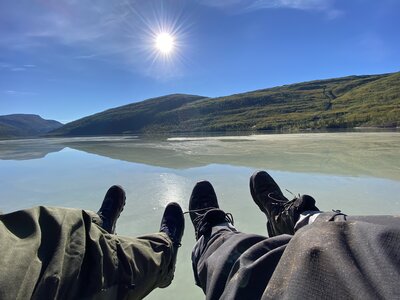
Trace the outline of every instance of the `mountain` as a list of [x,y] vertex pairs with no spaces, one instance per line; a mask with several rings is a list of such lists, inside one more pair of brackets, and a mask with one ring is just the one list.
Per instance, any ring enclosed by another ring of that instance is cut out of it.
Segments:
[[63,124],[57,121],[51,120],[46,120],[37,115],[29,114],[13,114],[7,115],[0,116],[0,138],[27,137],[31,137],[40,135],[61,127]]
[[65,125],[57,130],[51,132],[50,135],[64,135],[69,136],[92,135],[115,134],[131,133],[142,132],[148,128],[153,130],[157,127],[164,131],[174,130],[177,124],[179,124],[179,119],[173,120],[169,116],[165,117],[165,115],[189,104],[206,98],[201,96],[178,94],[171,95],[150,99],[107,110],[72,122]]
[[211,98],[189,95],[176,94],[147,100],[115,108],[71,122],[50,133],[49,135],[66,136],[96,135],[134,133],[185,132],[247,130],[289,130],[293,131],[308,129],[368,127],[398,127],[400,123],[400,72],[387,74],[359,76],[353,76],[293,84],[223,97]]

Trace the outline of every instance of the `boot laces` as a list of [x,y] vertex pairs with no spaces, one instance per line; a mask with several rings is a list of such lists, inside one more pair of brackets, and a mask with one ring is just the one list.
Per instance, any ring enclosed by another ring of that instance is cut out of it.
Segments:
[[273,201],[271,204],[276,206],[283,207],[283,211],[282,209],[278,214],[279,215],[289,212],[289,211],[293,206],[295,204],[296,200],[298,200],[300,196],[300,194],[297,196],[288,190],[285,191],[287,191],[293,195],[295,197],[291,200],[290,200],[278,198],[275,195],[274,197],[274,192],[269,193],[268,196],[271,199],[275,201],[275,204]]
[[[205,208],[191,210],[184,212],[184,214],[191,213],[196,213],[196,217],[192,220],[195,225],[195,230],[196,236],[198,239],[198,234],[216,225],[204,220],[204,217],[207,211],[211,209],[217,209],[214,207],[207,207]],[[224,220],[225,221],[234,225],[234,219],[232,214],[230,213],[225,213]],[[198,213],[202,211],[206,211],[203,213]]]

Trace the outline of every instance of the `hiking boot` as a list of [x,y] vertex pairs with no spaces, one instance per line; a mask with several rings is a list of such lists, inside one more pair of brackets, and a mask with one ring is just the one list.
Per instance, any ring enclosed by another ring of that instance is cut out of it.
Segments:
[[183,235],[184,229],[184,218],[182,210],[179,204],[174,202],[172,202],[167,205],[165,209],[161,220],[160,231],[166,233],[172,241],[176,253],[177,248],[181,246],[181,240]]
[[179,204],[174,202],[172,202],[167,205],[165,209],[161,220],[160,231],[166,233],[171,240],[173,245],[172,250],[172,258],[170,263],[168,267],[168,272],[164,279],[159,283],[159,288],[164,288],[170,285],[174,277],[178,249],[181,245],[181,241],[184,231],[184,218],[182,210]]
[[318,211],[318,208],[316,207],[314,198],[308,195],[304,195],[297,197],[290,201],[285,197],[277,184],[267,172],[263,171],[257,171],[250,177],[250,191],[253,199],[260,209],[267,216],[267,229],[270,237],[276,236],[282,234],[294,234],[294,227],[299,218],[301,213],[305,211]]
[[189,205],[189,211],[191,220],[195,229],[196,241],[203,235],[211,234],[211,228],[216,225],[226,222],[232,223],[233,225],[233,220],[232,216],[219,209],[217,197],[213,187],[210,182],[206,181],[199,181],[194,187],[190,198]]
[[105,196],[100,209],[97,213],[101,219],[102,223],[101,227],[109,233],[114,234],[115,232],[115,228],[117,220],[122,212],[126,202],[126,197],[125,192],[121,186],[115,185],[110,187]]

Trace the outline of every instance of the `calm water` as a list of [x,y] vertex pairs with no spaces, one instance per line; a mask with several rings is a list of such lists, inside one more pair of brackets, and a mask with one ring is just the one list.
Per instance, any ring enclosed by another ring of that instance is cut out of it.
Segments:
[[[400,132],[381,132],[377,133],[334,133],[263,135],[247,136],[155,139],[135,137],[113,137],[0,141],[0,210],[4,213],[19,209],[40,205],[61,206],[97,210],[108,187],[114,184],[120,184],[126,189],[128,202],[117,226],[117,234],[133,236],[158,231],[160,221],[165,205],[172,200],[178,202],[186,210],[191,190],[196,181],[206,179],[212,182],[219,197],[220,207],[234,214],[236,227],[242,231],[266,234],[265,219],[252,202],[248,187],[249,176],[257,169],[267,169],[282,188],[290,190],[293,194],[310,194],[316,198],[318,207],[322,210],[340,209],[349,214],[400,214]],[[190,219],[186,216],[186,227],[182,247],[179,252],[177,269],[174,281],[170,287],[154,291],[148,298],[153,299],[204,299],[202,291],[194,285],[190,261],[191,249],[195,241]]]

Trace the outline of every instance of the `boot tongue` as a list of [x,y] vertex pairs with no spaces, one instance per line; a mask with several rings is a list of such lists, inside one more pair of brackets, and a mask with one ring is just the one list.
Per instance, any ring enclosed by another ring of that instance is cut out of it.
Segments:
[[203,221],[204,220],[213,226],[217,225],[224,222],[225,220],[225,212],[220,209],[216,208],[217,209],[211,209],[205,213]]
[[314,211],[319,209],[315,206],[315,202],[316,202],[314,198],[308,195],[301,195],[296,201],[295,203],[296,211],[299,214],[303,213],[305,211]]
[[199,223],[197,229],[197,237],[199,237],[202,235],[207,235],[211,233],[211,229],[212,227],[222,223],[225,222],[225,212],[217,208],[213,209],[211,209],[207,211],[204,215],[202,219]]
[[299,219],[301,214],[306,211],[318,211],[315,205],[315,199],[308,195],[301,195],[301,196],[290,201],[285,204],[285,209],[281,215],[282,219],[280,227],[280,233],[285,233],[294,234],[294,228],[296,223]]

